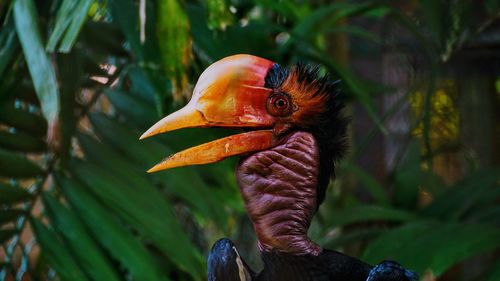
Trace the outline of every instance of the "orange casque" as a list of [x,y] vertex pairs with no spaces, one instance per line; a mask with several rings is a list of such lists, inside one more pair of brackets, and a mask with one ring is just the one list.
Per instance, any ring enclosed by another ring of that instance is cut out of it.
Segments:
[[251,131],[227,137],[193,147],[174,154],[153,167],[147,172],[154,172],[171,168],[191,165],[213,163],[228,157],[269,148],[275,144],[275,135],[272,129],[275,119],[266,111],[266,101],[273,90],[265,88],[265,77],[274,63],[265,59],[250,55],[234,55],[216,62],[207,68],[200,77],[194,89],[192,98],[186,106],[162,119],[145,132],[139,139],[143,139],[158,134],[183,128],[204,127],[249,128],[270,128],[268,129]]

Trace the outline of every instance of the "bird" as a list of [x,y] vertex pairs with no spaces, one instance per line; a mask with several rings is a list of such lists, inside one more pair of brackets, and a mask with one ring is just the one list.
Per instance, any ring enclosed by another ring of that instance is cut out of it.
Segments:
[[251,269],[241,256],[235,244],[227,238],[220,239],[213,246],[208,256],[208,281],[318,281],[323,280],[346,281],[414,281],[419,278],[413,271],[405,269],[398,262],[387,260],[372,266],[360,260],[336,251],[325,249],[310,239],[307,234],[312,219],[325,197],[326,188],[335,171],[335,165],[346,152],[346,132],[349,120],[341,113],[344,106],[339,89],[339,83],[320,73],[320,68],[301,63],[289,68],[267,59],[247,54],[239,54],[227,57],[213,63],[201,74],[194,88],[191,100],[181,109],[163,118],[142,134],[141,139],[183,128],[204,128],[213,127],[241,129],[240,133],[195,146],[173,154],[151,168],[148,172],[155,172],[178,167],[213,163],[232,156],[240,156],[236,169],[236,179],[249,217],[254,227],[264,268],[258,272]]

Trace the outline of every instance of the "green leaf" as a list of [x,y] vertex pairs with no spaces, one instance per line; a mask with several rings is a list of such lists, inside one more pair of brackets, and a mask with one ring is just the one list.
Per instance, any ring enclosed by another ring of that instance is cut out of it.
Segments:
[[59,9],[58,9],[54,28],[48,40],[46,49],[50,52],[54,52],[57,45],[70,23],[71,23],[73,12],[78,2],[74,0],[63,0],[60,5]]
[[59,49],[60,52],[66,53],[70,52],[77,38],[82,27],[85,22],[87,17],[87,13],[90,7],[94,0],[79,0],[77,6],[73,12],[73,17],[71,22],[61,42]]
[[144,52],[140,41],[139,34],[139,27],[138,8],[133,1],[129,0],[111,0],[107,3],[109,6],[109,11],[112,17],[114,22],[118,24],[130,45],[130,46],[138,61],[143,61],[145,58]]
[[303,19],[293,28],[292,35],[304,38],[316,35],[328,28],[334,26],[342,18],[367,13],[373,10],[378,10],[381,6],[371,3],[350,3],[341,2],[337,3],[334,3],[327,6],[316,9]]
[[174,95],[179,101],[182,97],[182,95],[187,89],[187,79],[186,72],[187,66],[191,59],[191,46],[190,27],[188,17],[177,0],[166,0],[159,1],[156,15],[157,17],[157,36],[160,49],[160,53],[165,71],[169,77],[173,80],[174,88]]
[[21,178],[25,178],[38,176],[44,174],[44,171],[38,166],[34,163],[27,159],[16,154],[6,150],[0,149],[0,176],[8,177]]
[[359,27],[351,25],[341,25],[343,26],[338,26],[330,28],[326,30],[329,33],[344,33],[358,37],[374,43],[379,44],[381,45],[385,43],[383,39],[378,35]]
[[130,66],[127,70],[127,74],[131,81],[131,85],[130,92],[135,96],[141,99],[141,101],[145,102],[148,104],[153,105],[157,102],[156,97],[160,96],[151,80],[151,77],[148,76],[144,70],[137,66]]
[[11,133],[3,131],[0,131],[0,146],[14,151],[25,152],[41,152],[45,151],[46,147],[45,142],[38,138],[33,137],[25,133],[20,132],[16,133]]
[[257,0],[256,3],[264,7],[264,8],[273,10],[282,15],[288,20],[295,22],[302,19],[310,13],[310,3],[304,2],[305,3],[300,3],[296,1],[290,0],[277,1],[271,0]]
[[[40,106],[40,102],[39,100],[32,82],[29,77],[26,76],[26,69],[20,68],[15,67],[16,64],[24,60],[23,56],[19,56],[19,59],[14,62],[13,68],[7,77],[7,78],[12,75],[14,79],[7,80],[6,86],[3,90],[3,99],[6,102],[3,102],[3,106],[9,105],[15,108],[19,108],[19,102],[22,101],[35,106],[38,113]],[[10,86],[11,87],[7,86],[10,81]],[[28,110],[33,110],[31,109],[25,109]],[[21,79],[18,77],[23,77]]]
[[[0,224],[13,221],[19,217],[25,214],[26,214],[23,210],[13,209],[7,209],[5,210],[0,210]],[[0,192],[1,194],[1,190]]]
[[133,162],[126,159],[123,155],[112,149],[112,146],[101,143],[94,138],[88,135],[80,133],[77,136],[80,146],[81,146],[87,160],[93,164],[98,165],[116,175],[129,181],[134,185],[139,186],[152,184],[146,179],[147,174],[139,167],[135,166]]
[[359,167],[353,163],[347,163],[346,165],[342,166],[346,171],[351,172],[355,175],[358,180],[365,186],[377,203],[383,206],[388,206],[390,202],[387,193],[381,185],[377,182],[375,178],[374,178],[364,171]]
[[[500,3],[496,0],[486,0],[485,2],[484,0],[484,4],[487,12],[491,13],[489,14],[494,14],[499,12],[500,10]],[[499,263],[499,267],[500,269],[500,265]],[[499,275],[500,277],[500,274]]]
[[187,17],[180,4],[177,0],[165,0],[158,3],[157,19],[158,17],[157,30],[159,39],[160,48],[164,66],[166,69],[167,74],[171,75],[175,74],[179,71],[183,71],[185,66],[188,62],[190,55],[190,43],[189,22]]
[[207,0],[206,3],[209,16],[208,19],[208,27],[212,29],[218,29],[225,30],[227,26],[231,25],[233,22],[233,18],[226,4],[226,0]]
[[414,270],[421,274],[429,268],[438,277],[455,264],[465,259],[480,253],[497,249],[500,245],[500,228],[478,224],[469,224],[424,222],[412,223],[389,231],[381,235],[367,247],[363,255],[364,260],[370,263],[376,263],[388,258],[396,260],[406,267]]
[[31,221],[31,225],[35,234],[37,241],[41,248],[42,254],[48,261],[50,265],[57,273],[61,280],[73,281],[84,281],[89,280],[82,271],[78,263],[64,244],[59,239],[57,234],[43,225],[39,220],[32,218]]
[[448,191],[443,193],[421,211],[423,215],[450,220],[456,220],[460,218],[473,208],[477,208],[487,207],[500,197],[500,190],[497,183],[500,178],[500,170],[496,168],[476,171],[464,179],[448,189]]
[[[141,65],[152,69],[152,71],[158,71],[161,67],[160,61],[161,55],[159,50],[157,38],[157,29],[156,26],[158,22],[156,18],[156,14],[159,8],[149,1],[145,1],[146,6],[145,41],[141,43],[140,36],[139,7],[138,2],[131,0],[109,0],[107,4],[111,17],[121,30],[130,45],[130,48],[134,56],[135,61]],[[175,19],[178,16],[175,14],[168,15]],[[164,40],[164,38],[158,38],[159,40]],[[166,1],[161,1],[162,3]]]
[[492,252],[500,247],[500,242],[498,238],[500,235],[500,228],[488,225],[470,224],[464,224],[460,225],[451,225],[433,233],[429,238],[415,242],[414,248],[414,252],[418,251],[418,248],[433,246],[426,243],[429,241],[443,241],[443,243],[438,244],[428,253],[421,257],[420,262],[423,264],[427,263],[425,255],[432,261],[430,267],[437,276],[444,274],[446,270],[455,264],[475,255],[486,252]]
[[489,223],[493,224],[500,225],[500,206],[496,205],[490,206],[481,206],[477,208],[479,210],[473,210],[470,212],[472,213],[467,216],[467,220],[470,221],[482,223]]
[[116,281],[120,280],[115,271],[112,265],[81,223],[77,216],[67,208],[62,205],[54,198],[46,193],[43,193],[43,199],[47,214],[52,224],[59,234],[63,236],[68,246],[82,268],[89,275],[95,280],[105,280]]
[[98,63],[98,58],[102,58],[111,55],[118,57],[126,57],[129,55],[124,48],[124,39],[118,27],[114,24],[103,22],[87,21],[82,30],[80,35],[82,43],[92,52],[87,54],[91,59],[92,57],[94,63]]
[[31,135],[40,137],[45,135],[47,131],[47,122],[40,116],[22,109],[16,108],[11,103],[6,103],[0,106],[0,122],[17,129],[27,133]]
[[127,269],[135,280],[169,280],[162,273],[156,262],[151,255],[139,241],[139,239],[135,237],[114,217],[103,206],[90,196],[86,188],[77,183],[66,178],[57,177],[56,182],[63,192],[66,198],[75,209],[93,234],[93,237],[117,260]]
[[420,145],[416,142],[412,142],[408,147],[406,154],[401,163],[399,164],[394,173],[395,195],[394,194],[395,205],[403,208],[413,210],[416,206],[418,199],[419,189],[422,184],[424,176],[421,170],[420,153]]
[[367,205],[360,205],[362,206],[353,207],[345,209],[335,210],[331,212],[336,215],[331,219],[331,224],[340,226],[345,225],[356,223],[374,221],[384,221],[399,222],[410,221],[415,219],[418,217],[414,214],[403,210],[395,209],[388,207],[377,206]]
[[415,221],[417,222],[412,222],[391,230],[381,235],[366,248],[362,256],[362,259],[370,263],[374,264],[388,258],[395,259],[395,254],[405,248],[406,246],[411,244],[417,238],[425,235],[436,223],[428,221]]
[[60,98],[61,108],[59,114],[59,126],[60,130],[59,145],[59,158],[61,162],[61,166],[64,166],[70,156],[72,148],[71,144],[72,138],[75,132],[78,120],[76,114],[77,103],[76,98],[81,90],[81,77],[84,76],[82,59],[80,50],[75,50],[69,54],[59,54],[57,57],[57,62],[61,80],[60,87]]
[[154,123],[157,118],[154,107],[139,99],[129,93],[114,89],[109,89],[106,91],[106,95],[119,112],[125,115],[130,122],[134,123],[137,127],[146,129],[145,126],[149,126]]
[[17,231],[13,229],[3,229],[1,230],[0,231],[0,244],[1,244],[7,241],[14,235],[18,232]]
[[11,15],[6,21],[2,27],[0,31],[0,77],[4,77],[5,71],[8,67],[11,62],[17,57],[17,52],[19,48],[19,42],[17,38],[14,23]]
[[434,38],[436,46],[439,46],[443,44],[446,38],[445,32],[444,28],[447,26],[444,23],[447,15],[444,13],[447,8],[444,6],[443,2],[439,1],[427,0],[420,0],[420,6],[427,23],[429,31],[430,31]]
[[346,234],[343,233],[338,236],[323,243],[322,244],[324,248],[332,249],[336,249],[343,246],[351,244],[358,241],[372,238],[378,235],[384,231],[381,229],[361,229],[359,230],[355,230]]
[[205,274],[203,259],[201,255],[188,239],[172,212],[168,202],[163,199],[163,195],[150,185],[136,186],[125,179],[117,177],[101,168],[84,162],[77,162],[70,165],[71,171],[79,179],[103,202],[104,202],[120,216],[125,221],[142,234],[142,236],[153,243],[175,264],[182,270],[188,273],[196,279],[202,279]]
[[59,9],[57,14],[55,26],[47,44],[47,51],[54,52],[57,45],[61,40],[59,51],[65,53],[69,52],[77,39],[79,32],[85,22],[88,10],[93,2],[93,0],[83,0],[79,1],[71,0],[64,0]]
[[[147,110],[155,114],[155,121],[164,115],[164,109],[162,108],[162,104],[167,104],[169,109],[173,107],[173,98],[170,94],[172,91],[172,84],[170,78],[165,76],[162,72],[154,71],[145,67],[131,66],[126,69],[126,73],[131,82],[130,89],[126,90],[141,102],[141,104],[148,105],[156,110]],[[146,124],[142,124],[138,127],[142,127]]]
[[0,205],[3,204],[10,204],[15,203],[21,201],[27,200],[32,198],[32,195],[26,190],[22,188],[8,184],[0,183]]
[[495,281],[500,280],[500,261],[497,261],[493,266],[491,271],[488,273],[486,279],[485,277],[485,281]]
[[229,27],[219,37],[207,28],[206,21],[206,11],[194,5],[185,4],[191,24],[191,30],[194,48],[193,49],[205,63],[212,63],[227,56],[239,53],[248,53],[267,58],[276,60],[276,47],[274,37],[278,31],[283,31],[283,28],[268,21],[250,21],[247,26],[233,25]]
[[38,22],[38,16],[36,12],[36,7],[33,0],[16,0],[14,3],[14,16],[17,33],[21,44],[31,77],[33,81],[42,109],[43,114],[49,123],[53,123],[57,117],[59,110],[58,85],[54,70],[44,50],[39,31]]
[[[96,133],[102,140],[130,161],[145,171],[164,156],[172,154],[173,150],[155,141],[150,139],[143,141],[139,141],[139,134],[132,131],[126,126],[103,116],[104,115],[91,114],[90,119]],[[194,208],[200,210],[203,214],[207,215],[215,220],[219,226],[223,226],[227,219],[227,216],[217,200],[213,193],[203,181],[199,174],[195,172],[191,166],[183,169],[177,169],[175,173],[168,172],[162,173],[157,173],[151,176],[157,184],[165,185],[167,190],[171,192],[188,203]]]
[[[228,187],[221,190],[227,198],[228,193],[236,193],[235,198],[241,200],[235,184],[233,162],[225,163],[219,163],[203,169],[207,174],[196,173],[192,167],[177,170],[176,173],[165,173],[147,174],[145,170],[158,159],[157,155],[163,154],[168,155],[174,151],[151,139],[146,141],[138,141],[136,134],[119,124],[103,119],[103,123],[98,122],[95,115],[92,119],[100,129],[96,129],[104,143],[100,143],[85,135],[80,134],[78,138],[87,158],[104,168],[111,169],[119,176],[135,183],[139,187],[150,183],[143,183],[146,177],[157,185],[162,186],[168,194],[187,203],[198,217],[212,219],[221,228],[225,227],[228,217],[224,209],[218,206],[228,204],[228,201],[213,192],[215,188],[210,188],[204,181],[211,181],[215,185]],[[165,143],[173,144],[180,141],[185,145],[193,141],[203,141],[200,135],[184,134],[182,136],[168,139]],[[103,130],[107,125],[112,127],[115,134],[108,134]],[[148,159],[152,162],[145,163]]]

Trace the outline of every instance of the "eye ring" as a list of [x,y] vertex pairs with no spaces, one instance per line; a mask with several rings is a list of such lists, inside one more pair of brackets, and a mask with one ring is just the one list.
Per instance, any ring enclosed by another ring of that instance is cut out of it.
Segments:
[[290,115],[293,111],[293,106],[291,98],[288,94],[280,92],[276,93],[274,93],[269,96],[267,102],[267,110],[271,115],[279,117],[285,117]]

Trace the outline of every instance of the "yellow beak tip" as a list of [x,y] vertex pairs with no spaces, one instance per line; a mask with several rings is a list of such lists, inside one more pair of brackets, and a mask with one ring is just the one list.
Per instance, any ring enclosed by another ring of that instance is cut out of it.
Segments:
[[147,138],[153,135],[149,132],[149,130],[145,132],[139,137],[139,140],[142,140]]
[[147,173],[152,173],[164,170],[169,168],[169,167],[165,165],[164,161],[160,163],[159,163],[152,167],[148,170],[147,169]]
[[147,173],[152,173],[157,171],[159,170],[155,169],[155,167],[150,168],[148,171],[147,169]]

